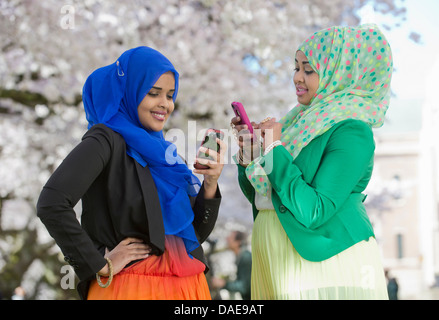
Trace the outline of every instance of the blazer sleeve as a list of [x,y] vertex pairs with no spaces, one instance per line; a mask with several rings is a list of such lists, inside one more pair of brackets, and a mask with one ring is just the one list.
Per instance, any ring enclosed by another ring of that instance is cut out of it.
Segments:
[[282,146],[275,147],[260,163],[265,170],[274,190],[279,197],[283,206],[302,224],[307,228],[313,229],[319,227],[331,218],[337,212],[352,193],[357,192],[355,188],[368,169],[372,160],[375,147],[371,127],[360,121],[346,121],[333,131],[328,141],[318,169],[311,184],[304,181],[300,170],[287,150]]
[[249,181],[246,176],[246,171],[245,173],[246,168],[242,166],[237,162],[238,174],[238,182],[241,190],[244,195],[250,203],[252,206],[253,220],[255,220],[259,211],[258,210],[255,205],[255,190]]
[[99,271],[107,262],[95,247],[92,241],[80,225],[73,208],[84,194],[103,169],[111,155],[109,136],[104,131],[97,128],[94,134],[84,138],[82,142],[74,148],[52,175],[41,192],[37,205],[37,214],[63,253],[67,262],[73,266],[80,280],[84,280]]
[[218,215],[220,203],[222,198],[220,190],[218,185],[216,194],[214,198],[210,199],[205,199],[204,194],[204,181],[198,194],[192,201],[193,205],[194,217],[193,226],[197,233],[200,243],[203,243],[208,237],[212,231],[215,225]]
[[254,203],[255,194],[255,190],[248,179],[247,179],[245,170],[246,168],[242,166],[237,162],[238,174],[238,182],[241,190],[244,195],[250,203]]

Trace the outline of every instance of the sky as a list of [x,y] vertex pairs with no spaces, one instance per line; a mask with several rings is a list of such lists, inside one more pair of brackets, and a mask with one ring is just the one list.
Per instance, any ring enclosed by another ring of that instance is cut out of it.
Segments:
[[[394,72],[392,80],[392,90],[396,96],[392,98],[387,115],[389,122],[382,127],[383,131],[419,131],[421,124],[421,114],[422,106],[426,97],[428,84],[427,79],[431,78],[434,64],[439,63],[439,0],[406,0],[402,2],[407,9],[406,16],[407,20],[402,22],[399,27],[394,27],[390,30],[382,29],[386,36],[392,48],[394,63]],[[389,16],[383,17],[369,9],[365,9],[363,23],[374,22],[380,26],[389,22]],[[421,36],[420,44],[408,38],[411,32],[415,32]]]

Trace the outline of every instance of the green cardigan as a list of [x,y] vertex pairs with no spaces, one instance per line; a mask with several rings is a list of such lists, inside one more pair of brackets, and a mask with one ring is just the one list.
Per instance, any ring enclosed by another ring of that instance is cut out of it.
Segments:
[[[295,160],[283,146],[276,147],[261,159],[261,163],[272,185],[272,202],[278,217],[287,235],[297,251],[304,259],[312,261],[324,261],[357,243],[375,235],[363,203],[366,197],[362,192],[366,188],[372,173],[375,144],[370,126],[360,120],[345,120],[335,125],[329,130],[312,141],[300,153]],[[259,213],[254,204],[255,191],[246,176],[244,167],[238,165],[238,177],[241,190],[252,205],[254,220]]]

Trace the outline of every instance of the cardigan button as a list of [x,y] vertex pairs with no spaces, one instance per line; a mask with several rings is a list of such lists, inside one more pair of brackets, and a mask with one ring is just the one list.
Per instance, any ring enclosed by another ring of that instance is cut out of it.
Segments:
[[281,213],[285,213],[287,210],[287,208],[283,205],[282,204],[279,208],[279,210]]

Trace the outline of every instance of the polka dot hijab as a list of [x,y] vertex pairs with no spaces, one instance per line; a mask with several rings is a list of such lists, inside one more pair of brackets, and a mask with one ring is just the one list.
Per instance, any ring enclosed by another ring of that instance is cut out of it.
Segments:
[[[378,27],[372,23],[355,27],[343,27],[337,26],[321,30],[313,34],[301,44],[298,49],[304,53],[312,68],[319,74],[319,86],[314,97],[309,105],[297,105],[280,120],[283,125],[281,143],[294,158],[314,139],[328,130],[337,123],[349,119],[356,119],[366,122],[372,127],[379,127],[383,125],[384,117],[389,106],[390,92],[390,85],[393,68],[392,54],[388,41]],[[247,177],[257,191],[265,196],[271,187],[268,178],[256,159],[246,169]]]

